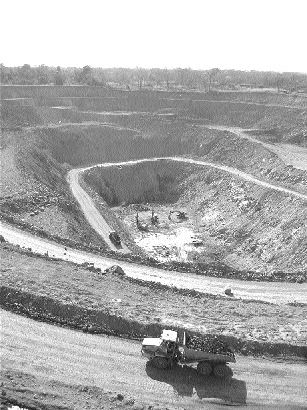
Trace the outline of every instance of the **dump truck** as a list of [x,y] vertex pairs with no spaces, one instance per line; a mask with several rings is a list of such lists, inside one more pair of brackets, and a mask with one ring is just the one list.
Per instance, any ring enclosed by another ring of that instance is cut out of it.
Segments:
[[185,331],[180,339],[178,333],[172,330],[163,330],[160,338],[143,338],[142,347],[141,351],[142,355],[149,359],[152,365],[160,369],[168,369],[177,363],[182,364],[190,364],[197,363],[197,371],[206,376],[213,374],[218,377],[227,377],[232,376],[232,371],[226,364],[236,362],[234,354],[231,348],[224,343],[218,341],[213,343],[200,338],[190,337]]
[[121,244],[121,240],[120,237],[118,233],[114,231],[113,231],[109,233],[109,238],[112,243],[118,246],[122,245]]

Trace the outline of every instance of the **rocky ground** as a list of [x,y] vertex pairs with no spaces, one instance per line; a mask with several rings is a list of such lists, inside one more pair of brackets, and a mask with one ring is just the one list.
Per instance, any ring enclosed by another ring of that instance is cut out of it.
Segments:
[[[65,183],[65,174],[70,167],[109,161],[165,155],[187,155],[236,167],[264,180],[306,193],[306,173],[287,167],[272,153],[227,133],[206,129],[207,123],[261,129],[256,136],[264,141],[293,143],[303,147],[306,136],[306,100],[300,97],[245,93],[209,95],[191,94],[184,95],[133,93],[123,100],[121,95],[95,99],[87,92],[88,98],[66,98],[64,86],[55,92],[53,87],[39,87],[35,92],[29,88],[5,89],[5,97],[31,97],[26,100],[2,102],[1,113],[2,136],[1,145],[1,215],[13,222],[21,222],[24,228],[78,243],[85,247],[105,250],[103,243],[87,224]],[[216,334],[233,344],[243,354],[259,354],[306,357],[307,329],[305,304],[279,305],[242,300],[229,296],[210,296],[131,279],[109,273],[105,275],[89,265],[80,266],[37,256],[4,243],[1,247],[2,275],[1,306],[17,313],[60,325],[79,329],[86,333],[104,333],[136,338],[146,335],[157,335],[162,327],[183,328],[203,334]],[[287,280],[304,280],[298,272],[306,270],[307,245],[304,230],[306,210],[301,200],[259,189],[249,183],[239,182],[218,172],[185,168],[179,173],[182,177],[168,201],[157,202],[155,197],[146,196],[138,201],[120,200],[111,211],[101,204],[110,220],[118,220],[118,226],[130,239],[132,248],[140,260],[145,254],[132,244],[133,240],[149,254],[160,260],[185,260],[224,264],[239,269],[251,269],[273,279],[275,270],[282,269]],[[39,377],[12,368],[10,356],[1,375],[3,409],[12,404],[24,405],[28,408],[57,409],[80,408],[122,408],[154,410],[164,407],[145,404],[141,401],[115,390],[98,388],[91,382],[78,386],[59,381],[47,381],[45,376],[51,367],[30,364],[31,372],[37,372]],[[187,212],[188,218],[184,223],[168,217],[169,212],[178,208]],[[158,214],[160,223],[157,229],[150,224],[151,208]],[[147,231],[139,232],[135,222],[136,211]],[[185,242],[187,237],[192,241],[196,231],[202,243],[197,245]],[[173,181],[161,180],[167,190]],[[182,387],[189,385],[190,378],[182,381]],[[126,111],[130,114],[117,115],[118,110]],[[149,371],[144,379],[155,377]],[[169,386],[177,385],[170,377]],[[21,348],[15,348],[14,353],[19,354]]]
[[[139,247],[145,250],[149,255],[162,262],[171,261],[198,263],[221,263],[233,269],[261,272],[272,277],[279,271],[301,275],[303,280],[307,264],[306,256],[307,250],[304,222],[307,218],[305,205],[303,200],[235,178],[224,172],[210,168],[179,164],[163,161],[105,169],[101,168],[93,169],[86,174],[85,180],[93,189],[97,204],[105,202],[112,207],[113,211]],[[187,219],[178,221],[176,210],[186,212]],[[152,210],[158,216],[158,223],[154,225],[151,222]],[[138,227],[136,220],[137,216],[139,220]]]
[[69,239],[82,243],[103,246],[103,242],[87,224],[79,210],[65,183],[65,177],[66,169],[56,162],[44,152],[38,151],[31,136],[28,142],[29,146],[25,146],[23,139],[27,136],[9,133],[4,133],[2,140],[1,159],[1,192],[0,203],[1,209],[0,213],[4,218],[8,217],[25,224],[31,228],[43,231],[48,235],[55,235],[63,239]]
[[[254,342],[275,344],[304,345],[307,340],[306,306],[273,305],[266,303],[239,300],[231,297],[209,296],[186,292],[178,292],[169,288],[110,274],[103,275],[92,269],[88,270],[83,267],[60,261],[56,262],[25,254],[8,244],[2,244],[1,249],[2,271],[2,285],[15,291],[22,292],[53,300],[64,305],[98,312],[141,324],[136,329],[140,326],[152,326],[152,331],[156,331],[163,327],[170,327],[186,328],[196,332],[222,335],[246,342]],[[240,348],[241,351],[248,351],[249,347],[243,344]]]
[[199,374],[193,365],[175,366],[167,371],[154,368],[140,354],[140,342],[102,335],[95,335],[48,324],[2,310],[1,315],[5,327],[1,330],[3,346],[2,375],[2,401],[20,404],[31,409],[96,409],[102,406],[110,410],[126,406],[135,410],[185,410],[223,409],[225,405],[240,405],[254,410],[264,407],[268,409],[303,409],[306,401],[306,394],[304,388],[304,363],[293,359],[281,362],[275,359],[246,357],[237,354],[237,362],[230,365],[235,375],[231,378],[222,379],[212,376],[207,377]]
[[[142,410],[157,410],[156,406],[145,405],[140,401],[126,395],[90,385],[86,386],[81,384],[78,386],[57,381],[50,382],[50,381],[35,378],[33,375],[14,371],[3,371],[1,375],[2,381],[2,387],[6,387],[1,396],[1,410],[30,410],[34,409],[51,410],[63,410],[74,409],[78,410],[91,409],[103,409],[108,410],[119,409]],[[27,387],[22,389],[21,385]]]
[[[279,135],[291,128],[300,138],[299,145],[304,135],[304,118],[302,114],[306,101],[301,97],[237,93],[211,95],[191,94],[191,100],[187,100],[187,95],[150,95],[132,93],[124,104],[117,95],[112,104],[109,98],[56,101],[48,101],[50,90],[37,89],[37,94],[43,93],[41,100],[4,102],[2,108],[3,135],[2,142],[2,193],[1,204],[2,214],[52,235],[82,243],[104,247],[103,242],[88,226],[67,188],[65,174],[70,167],[84,164],[165,155],[185,155],[235,167],[266,181],[306,193],[306,172],[287,166],[274,154],[260,145],[239,137],[230,132],[207,128],[214,121],[237,127],[244,113],[244,126],[258,126],[264,132]],[[135,254],[144,255],[144,250],[160,261],[168,259],[223,263],[234,269],[252,270],[270,275],[278,271],[300,274],[305,271],[307,262],[304,256],[307,250],[303,232],[306,215],[301,201],[264,190],[214,170],[190,170],[188,166],[177,169],[183,178],[172,182],[172,171],[161,177],[158,190],[165,190],[159,198],[147,190],[148,176],[137,177],[138,189],[143,190],[143,197],[127,198],[127,186],[131,195],[136,190],[126,178],[124,182],[120,175],[112,182],[114,191],[126,187],[126,193],[112,202],[112,194],[104,189],[103,194],[109,205],[123,205],[135,202],[159,209],[160,220],[166,220],[162,228],[151,235],[134,230],[135,213],[123,208],[116,211],[119,220],[104,206],[106,215],[122,233]],[[167,213],[175,208],[186,209],[190,219],[167,234]],[[183,237],[187,236],[189,242],[195,234],[200,234],[204,247],[190,246]],[[21,89],[5,89],[8,99],[10,93],[29,92]],[[172,190],[166,199],[166,190]]]

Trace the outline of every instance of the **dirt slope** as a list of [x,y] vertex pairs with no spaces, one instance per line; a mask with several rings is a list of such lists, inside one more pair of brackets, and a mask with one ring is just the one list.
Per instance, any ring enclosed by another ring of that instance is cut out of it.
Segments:
[[[253,135],[253,130],[246,130],[234,127],[230,127],[209,125],[208,128],[215,129],[219,129],[224,131],[228,131],[234,133],[240,137],[248,140],[254,143],[260,144],[270,151],[276,153],[287,165],[291,165],[295,168],[307,171],[307,147],[299,147],[294,145],[288,144],[274,144],[262,141],[261,139],[257,139],[257,135],[259,134],[259,130],[254,131],[255,135]],[[307,144],[307,138],[306,140],[306,146]]]
[[[231,167],[187,158],[165,158],[161,160],[140,160],[110,164],[106,163],[86,172],[85,180],[111,206],[125,205],[117,210],[117,214],[129,228],[131,234],[138,238],[139,233],[135,225],[135,211],[126,209],[127,204],[148,204],[158,212],[161,216],[173,209],[185,209],[191,219],[196,214],[193,228],[205,242],[203,255],[195,254],[198,262],[207,261],[206,248],[210,250],[215,247],[217,260],[235,268],[257,270],[265,273],[281,270],[292,272],[305,272],[307,267],[306,252],[307,246],[305,232],[306,211],[305,203],[307,195],[259,180],[248,174]],[[167,234],[167,230],[162,228],[168,221],[161,223],[161,231],[157,228],[155,232]]]
[[118,247],[110,240],[109,235],[115,228],[110,227],[106,221],[96,208],[92,200],[88,194],[83,190],[79,183],[79,176],[81,172],[82,174],[83,169],[74,169],[69,172],[67,176],[67,180],[70,186],[73,195],[80,205],[81,209],[89,223],[93,228],[101,237],[111,250],[126,253],[131,252],[122,240],[121,243]]
[[[54,405],[60,403],[70,408],[96,408],[113,397],[116,403],[117,394],[123,395],[122,400],[133,399],[132,405],[151,405],[172,408],[201,409],[209,398],[208,408],[220,408],[212,405],[218,398],[221,404],[230,402],[245,403],[252,408],[263,405],[282,408],[303,408],[307,398],[304,389],[304,365],[287,363],[281,363],[239,357],[237,364],[233,365],[235,376],[231,381],[222,383],[213,378],[197,377],[194,370],[186,367],[163,373],[146,366],[146,361],[140,357],[140,343],[99,336],[87,335],[37,322],[2,311],[3,324],[1,342],[3,350],[2,373],[3,388],[6,392],[6,398],[11,397],[25,404],[37,405],[44,404]],[[47,385],[49,394],[42,395],[41,385]],[[65,389],[70,391],[69,395],[65,396]],[[86,386],[91,386],[84,395]]]
[[[128,277],[123,277],[109,273],[104,275],[88,266],[77,266],[67,262],[47,260],[6,244],[0,246],[0,253],[2,264],[2,285],[10,290],[2,290],[1,306],[7,307],[22,301],[33,310],[36,305],[41,318],[53,312],[57,320],[69,312],[66,319],[79,326],[84,327],[84,321],[79,319],[83,316],[86,323],[101,334],[102,326],[113,331],[119,331],[121,335],[142,335],[146,334],[159,335],[160,328],[169,326],[187,329],[205,334],[216,334],[227,339],[236,350],[249,354],[265,353],[273,355],[304,355],[304,346],[307,342],[306,327],[307,304],[303,306],[280,305],[253,301],[246,301],[233,297],[218,295],[202,294],[187,290],[181,291],[171,287],[163,287],[157,283],[132,280]],[[7,291],[11,293],[10,300],[5,297]],[[52,300],[57,309],[50,308]],[[21,291],[29,295],[22,298]],[[117,322],[113,320],[114,316],[120,318]],[[88,308],[88,314],[84,313]]]
[[66,169],[51,158],[48,154],[30,146],[26,149],[22,148],[23,152],[21,156],[15,134],[11,135],[10,143],[3,147],[0,153],[1,167],[1,192],[0,203],[2,216],[26,223],[30,226],[47,233],[64,239],[69,238],[75,241],[106,247],[100,237],[88,225],[65,184],[65,177]]
[[[236,280],[216,278],[187,274],[183,275],[182,273],[173,271],[166,271],[136,264],[121,261],[120,264],[128,276],[153,282],[158,282],[170,286],[175,286],[182,289],[194,289],[204,293],[219,294],[223,293],[225,286],[230,286],[233,290],[236,296],[240,298],[260,300],[276,303],[300,302],[306,304],[306,284],[290,283],[250,282]],[[118,264],[117,260],[75,250],[70,248],[64,249],[64,247],[53,242],[36,237],[1,222],[0,225],[1,233],[6,240],[13,244],[31,248],[33,252],[44,254],[48,253],[50,257],[54,257],[78,263],[90,262],[103,270],[113,264]]]
[[[263,122],[263,131],[271,131],[277,127],[281,136],[296,131],[303,139],[305,99],[262,93],[227,93],[205,96],[198,93],[129,93],[95,88],[91,98],[90,87],[4,87],[6,99],[2,101],[2,118],[6,141],[17,138],[19,146],[12,151],[4,149],[5,170],[11,168],[5,180],[7,195],[14,194],[12,198],[2,198],[3,211],[18,220],[23,220],[44,231],[77,241],[106,247],[97,234],[88,226],[76,202],[69,194],[64,175],[71,166],[76,167],[108,161],[119,161],[165,155],[184,155],[229,169],[236,168],[241,172],[253,175],[250,181],[261,180],[269,186],[277,186],[306,196],[306,176],[304,172],[286,166],[278,157],[264,147],[220,130],[208,130],[203,126],[211,122],[232,125],[241,125],[253,127]],[[249,184],[241,186],[224,177],[217,170],[209,175],[201,172],[183,186],[183,192],[190,191],[178,205],[184,206],[195,196],[194,209],[216,213],[212,196],[216,195],[216,205],[222,211],[222,220],[213,222],[214,226],[209,233],[216,237],[214,245],[224,254],[217,257],[230,265],[242,269],[253,269],[263,272],[273,269],[298,272],[304,268],[304,244],[301,240],[303,225],[303,212],[297,203],[288,204],[286,199],[279,203],[279,195],[270,195],[268,199],[262,190],[255,191]],[[256,207],[247,207],[261,200],[267,209],[257,233],[257,215],[250,212]],[[227,245],[237,250],[232,256],[227,257]],[[11,156],[18,157],[19,164],[11,166]],[[220,182],[213,193],[214,178]],[[196,198],[194,191],[198,182],[200,188]],[[235,237],[227,244],[231,230]],[[283,214],[284,223],[274,216]],[[31,185],[27,192],[22,191],[27,185]],[[243,242],[243,237],[249,240],[248,244]],[[213,181],[209,184],[204,183],[207,179]],[[231,192],[231,196],[226,199],[226,194]],[[227,221],[236,221],[227,226]],[[205,205],[199,208],[200,201]],[[10,182],[18,180],[17,184]]]

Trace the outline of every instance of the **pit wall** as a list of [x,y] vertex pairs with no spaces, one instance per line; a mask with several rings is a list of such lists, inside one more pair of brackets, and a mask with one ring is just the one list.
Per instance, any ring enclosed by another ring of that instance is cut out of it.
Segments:
[[[28,293],[19,291],[9,287],[1,286],[0,291],[0,304],[1,308],[29,317],[36,320],[47,322],[80,330],[87,333],[98,334],[105,334],[132,339],[140,340],[145,337],[159,337],[163,328],[163,325],[155,323],[144,324],[109,314],[108,312],[82,308],[76,305],[63,304],[53,299],[43,296],[38,296]],[[229,336],[217,336],[222,340],[230,344],[236,352],[247,355],[253,355],[288,356],[296,356],[302,358],[307,358],[307,347],[284,344],[261,343],[252,341],[245,341]],[[176,328],[177,332],[182,332],[187,329],[181,328]],[[195,335],[202,336],[189,330],[191,336]]]
[[2,99],[19,98],[38,98],[42,97],[46,98],[69,97],[100,97],[112,94],[109,90],[104,87],[97,86],[75,85],[66,86],[46,85],[2,85],[1,88]]
[[107,96],[117,97],[131,95],[145,95],[156,96],[160,98],[183,98],[204,99],[226,101],[240,101],[249,103],[268,104],[295,106],[307,107],[307,94],[297,94],[293,93],[288,95],[264,91],[260,92],[240,91],[213,91],[209,92],[199,91],[164,91],[142,90],[133,91],[117,90],[100,86],[76,85],[66,85],[62,86],[50,85],[1,85],[1,91],[2,99],[20,98],[38,98],[77,97],[97,97],[101,98]]
[[[221,265],[227,265],[234,269],[262,272],[266,276],[283,274],[299,281],[306,281],[306,258],[304,232],[302,222],[306,217],[306,210],[301,200],[290,200],[284,195],[268,189],[233,178],[221,171],[163,160],[154,162],[147,162],[138,164],[109,167],[96,167],[84,173],[84,183],[91,188],[93,192],[110,206],[123,206],[139,203],[143,204],[152,203],[163,205],[176,204],[174,209],[187,209],[188,213],[206,219],[201,224],[200,232],[204,237],[204,252],[197,257],[197,262],[208,262],[207,256],[214,247],[215,256]],[[206,221],[209,216],[216,215],[212,220]]]
[[168,161],[164,166],[162,161],[143,163],[119,167],[99,168],[101,167],[93,168],[84,174],[84,181],[98,193],[109,206],[116,206],[122,204],[157,202],[164,203],[172,203],[177,201],[180,196],[180,192],[178,188],[179,183],[184,180],[185,176],[189,173],[190,166],[173,163]]
[[[257,128],[270,131],[270,136],[277,138],[277,142],[282,141],[303,145],[306,137],[306,127],[304,111],[307,108],[295,108],[280,106],[273,106],[245,103],[231,103],[227,101],[203,100],[196,100],[179,98],[159,97],[155,94],[126,94],[118,96],[91,97],[80,98],[64,97],[49,98],[43,97],[32,99],[10,100],[3,100],[1,110],[1,121],[3,126],[10,127],[44,124],[58,122],[57,119],[66,121],[79,122],[89,120],[90,116],[80,116],[77,111],[105,112],[124,111],[146,113],[162,113],[166,110],[173,112],[174,117],[190,122],[194,120],[209,123],[246,128]],[[56,112],[53,107],[65,107],[72,112]],[[91,118],[96,121],[106,121],[105,117],[98,115]],[[111,121],[118,120],[113,117]]]

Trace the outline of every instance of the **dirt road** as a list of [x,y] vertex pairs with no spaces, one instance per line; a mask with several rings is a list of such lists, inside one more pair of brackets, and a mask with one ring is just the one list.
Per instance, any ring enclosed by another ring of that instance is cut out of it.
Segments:
[[31,248],[33,252],[44,254],[48,253],[49,256],[75,262],[79,264],[86,262],[92,263],[103,270],[114,264],[119,264],[128,276],[148,281],[157,282],[170,286],[187,289],[194,289],[202,293],[224,295],[224,290],[226,286],[232,287],[235,297],[245,299],[254,299],[278,304],[291,302],[295,301],[303,303],[307,303],[307,284],[275,282],[255,282],[193,275],[188,273],[183,274],[175,271],[167,271],[133,263],[125,262],[88,253],[69,248],[66,251],[63,246],[51,241],[40,238],[4,223],[0,221],[0,233],[8,242],[27,248]]
[[307,171],[307,148],[298,146],[291,144],[286,144],[280,143],[274,144],[266,143],[250,135],[245,131],[254,131],[252,130],[248,130],[236,127],[218,126],[212,125],[212,126],[206,124],[205,128],[215,129],[224,131],[228,131],[235,134],[241,138],[247,139],[252,142],[260,144],[270,151],[278,155],[281,160],[287,165],[291,165],[295,168]]
[[135,160],[113,163],[104,163],[82,168],[70,170],[67,176],[67,181],[69,184],[72,192],[76,199],[79,203],[86,218],[92,227],[104,240],[112,250],[128,253],[129,251],[128,247],[123,242],[121,248],[116,247],[109,239],[109,234],[112,229],[96,208],[94,203],[90,196],[86,193],[79,183],[79,177],[81,173],[92,168],[97,167],[125,166],[147,162],[159,161],[163,160],[180,162],[210,167],[221,170],[248,181],[267,188],[281,192],[287,195],[295,196],[301,199],[307,200],[307,195],[259,180],[251,175],[232,167],[189,158],[175,157],[166,157],[162,158],[154,158]]
[[104,163],[93,166],[78,169],[77,171],[80,172],[96,167],[100,167],[121,166],[130,165],[147,162],[160,161],[165,161],[163,160],[180,162],[210,167],[224,171],[237,177],[261,186],[284,193],[286,195],[296,196],[297,197],[304,200],[307,200],[307,195],[303,194],[299,192],[266,182],[256,178],[249,174],[232,167],[214,163],[182,157],[160,157],[158,158],[152,158],[144,159],[113,163]]
[[[217,402],[221,404],[247,403],[247,408],[258,408],[265,405],[265,408],[303,408],[307,401],[306,378],[304,377],[306,368],[303,363],[280,362],[244,357],[237,357],[237,363],[232,365],[234,376],[231,381],[222,381],[213,377],[206,378],[198,375],[194,369],[186,366],[169,371],[159,371],[146,364],[146,360],[140,356],[140,342],[101,336],[89,335],[39,322],[1,310],[2,323],[1,334],[3,388],[7,391],[7,395],[22,398],[25,404],[27,397],[37,402],[47,400],[51,406],[52,395],[42,395],[39,391],[40,383],[47,385],[49,391],[54,388],[54,400],[62,399],[69,408],[99,408],[88,406],[91,398],[89,392],[85,399],[82,395],[82,386],[92,386],[114,394],[120,394],[146,404],[165,406],[169,408],[202,409],[206,401],[206,408],[224,408],[213,404]],[[69,396],[61,397],[61,390],[54,387],[62,384],[68,385],[80,406],[69,406]],[[3,378],[8,372],[12,375],[10,379]],[[27,385],[31,378],[31,390]],[[86,399],[87,403],[81,403]]]
[[162,100],[173,101],[184,101],[189,102],[191,101],[195,103],[207,102],[210,103],[220,103],[238,105],[251,105],[265,107],[271,107],[284,108],[300,110],[304,110],[305,108],[304,106],[286,105],[267,103],[256,102],[242,101],[222,100],[206,99],[198,99],[176,98],[170,98],[164,97],[166,98],[162,98]]
[[77,200],[85,216],[89,223],[101,237],[102,237],[109,247],[112,250],[124,253],[129,253],[130,251],[128,247],[122,242],[121,246],[117,246],[110,241],[109,237],[109,233],[114,230],[108,224],[97,209],[92,199],[79,184],[79,176],[83,169],[73,169],[68,173],[67,180],[69,184],[73,194]]

